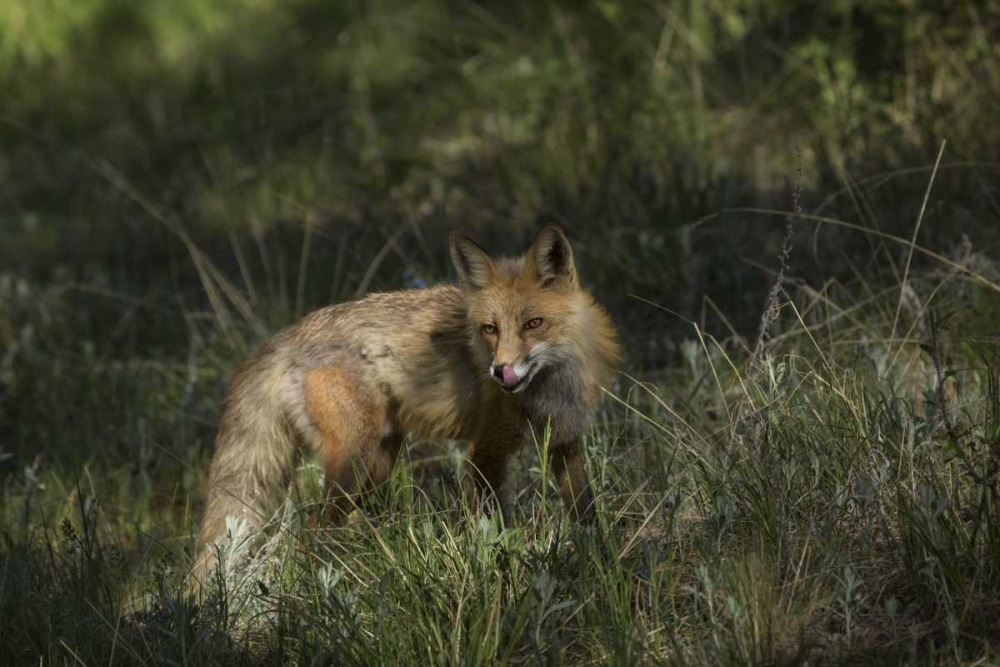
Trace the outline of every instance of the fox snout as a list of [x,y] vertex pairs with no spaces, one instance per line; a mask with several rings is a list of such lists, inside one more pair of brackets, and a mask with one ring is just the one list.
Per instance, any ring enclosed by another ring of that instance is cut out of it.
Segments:
[[512,388],[520,382],[520,378],[513,364],[495,364],[492,368],[492,377],[506,388]]
[[525,361],[510,363],[493,363],[490,367],[490,377],[499,384],[504,391],[510,393],[518,393],[525,389],[532,379],[537,368],[537,364]]

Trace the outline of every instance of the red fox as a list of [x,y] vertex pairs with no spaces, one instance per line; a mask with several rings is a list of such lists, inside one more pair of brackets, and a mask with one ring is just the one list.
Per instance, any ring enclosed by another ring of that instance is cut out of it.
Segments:
[[470,442],[477,491],[487,498],[502,501],[508,458],[549,423],[551,464],[565,504],[573,516],[583,520],[593,513],[593,498],[586,479],[581,440],[598,403],[600,388],[608,383],[620,356],[616,335],[607,314],[579,284],[571,247],[561,227],[544,227],[523,257],[492,257],[469,238],[453,231],[450,236],[450,252],[460,285],[372,294],[362,299],[319,309],[264,342],[240,365],[228,390],[210,470],[208,500],[200,532],[202,566],[212,562],[211,544],[226,532],[226,518],[233,515],[259,527],[265,510],[287,492],[294,449],[299,446],[318,454],[324,469],[328,521],[342,523],[360,495],[388,479],[406,435],[441,436]]

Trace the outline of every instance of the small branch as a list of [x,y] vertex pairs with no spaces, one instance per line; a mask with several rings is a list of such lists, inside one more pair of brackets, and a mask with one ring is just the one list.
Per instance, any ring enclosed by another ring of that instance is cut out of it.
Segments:
[[786,231],[779,256],[779,271],[774,283],[768,294],[765,307],[761,319],[756,342],[752,356],[752,360],[757,360],[763,346],[769,336],[770,328],[777,319],[780,311],[779,296],[784,285],[786,274],[789,268],[789,261],[794,235],[794,220],[802,211],[800,203],[802,175],[802,163],[801,150],[797,148],[798,166],[792,194],[792,210],[786,219]]

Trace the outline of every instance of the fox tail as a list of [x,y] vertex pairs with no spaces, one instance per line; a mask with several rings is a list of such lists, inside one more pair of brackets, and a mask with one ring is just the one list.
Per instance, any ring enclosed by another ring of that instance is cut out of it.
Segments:
[[260,360],[246,364],[237,374],[232,383],[223,413],[210,470],[208,496],[199,536],[199,550],[193,574],[202,586],[210,580],[218,564],[219,542],[234,527],[230,518],[244,524],[251,534],[256,533],[269,519],[268,510],[277,506],[287,490],[293,454],[293,439],[281,400],[274,400],[276,391],[282,393],[288,376],[273,365],[260,365]]

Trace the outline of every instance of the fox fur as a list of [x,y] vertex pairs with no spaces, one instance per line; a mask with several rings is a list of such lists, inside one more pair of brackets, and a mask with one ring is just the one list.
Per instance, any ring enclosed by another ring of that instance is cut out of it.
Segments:
[[502,498],[508,458],[549,423],[551,468],[557,478],[565,505],[575,518],[585,519],[593,513],[593,500],[587,481],[580,441],[597,406],[600,388],[608,383],[620,356],[616,336],[608,315],[579,284],[570,243],[559,226],[543,228],[524,256],[493,258],[467,237],[453,232],[448,241],[460,284],[376,294],[317,310],[262,343],[237,369],[227,393],[210,470],[208,497],[200,532],[202,574],[212,564],[211,544],[226,533],[226,517],[235,516],[257,527],[287,492],[294,451],[299,447],[317,454],[324,469],[328,520],[341,523],[360,495],[388,479],[406,435],[441,436],[469,442],[477,488],[487,498]]

